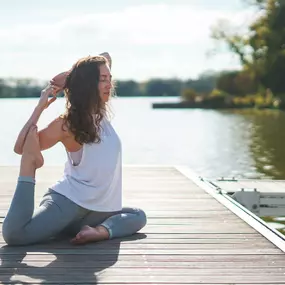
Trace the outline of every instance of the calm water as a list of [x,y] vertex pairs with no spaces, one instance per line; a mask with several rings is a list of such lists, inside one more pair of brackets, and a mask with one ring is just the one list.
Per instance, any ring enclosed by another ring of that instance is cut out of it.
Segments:
[[[251,178],[262,178],[285,179],[285,133],[283,129],[285,125],[285,113],[277,111],[227,111],[205,110],[155,110],[151,109],[151,102],[165,100],[165,99],[134,98],[128,99],[117,98],[112,100],[113,124],[121,138],[123,146],[123,164],[142,164],[185,165],[190,167],[197,173],[203,176],[213,177],[222,176],[231,176]],[[1,99],[0,104],[0,129],[1,133],[0,148],[0,165],[19,165],[19,156],[13,153],[13,146],[19,131],[31,113],[38,99]],[[60,144],[44,152],[45,161],[46,165],[56,165],[65,163],[66,155],[63,148]],[[44,113],[39,122],[39,127],[43,127],[64,110],[64,99],[59,99]]]
[[[199,175],[208,177],[229,176],[248,178],[260,178],[285,179],[285,134],[283,130],[285,125],[285,113],[273,110],[267,111],[250,110],[228,111],[206,110],[154,110],[150,107],[153,101],[165,101],[165,99],[135,98],[117,98],[112,100],[113,124],[121,138],[123,146],[123,164],[188,165]],[[37,99],[1,99],[0,104],[0,128],[1,132],[0,149],[0,165],[19,165],[19,158],[13,151],[13,146],[19,131],[36,105]],[[66,155],[62,146],[58,145],[53,148],[44,152],[45,165],[56,165],[65,163]],[[62,113],[64,109],[64,99],[59,99],[44,113],[39,122],[39,127],[45,126],[56,116]]]

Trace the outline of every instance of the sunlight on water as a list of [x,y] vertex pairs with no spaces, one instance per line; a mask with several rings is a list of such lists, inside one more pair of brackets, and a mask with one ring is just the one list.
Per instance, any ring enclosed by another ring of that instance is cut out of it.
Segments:
[[[165,98],[116,98],[112,100],[113,118],[113,125],[121,138],[123,146],[123,164],[185,165],[190,167],[197,173],[203,176],[213,177],[222,176],[231,176],[251,178],[285,178],[285,165],[284,154],[285,136],[281,131],[285,123],[285,114],[279,111],[229,111],[207,110],[155,110],[151,108],[151,103],[155,101],[165,101]],[[0,165],[18,165],[20,157],[13,153],[13,146],[19,131],[31,113],[38,99],[1,99],[0,104],[1,117],[0,124],[1,135],[0,146]],[[66,155],[62,145],[58,144],[53,148],[44,152],[45,161],[46,165],[62,165],[65,161]],[[43,114],[39,122],[39,128],[45,126],[54,118],[64,111],[64,99],[59,99]]]

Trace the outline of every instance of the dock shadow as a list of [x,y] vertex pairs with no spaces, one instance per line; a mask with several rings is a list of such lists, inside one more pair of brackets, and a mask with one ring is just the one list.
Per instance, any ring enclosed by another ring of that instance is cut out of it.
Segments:
[[0,248],[0,284],[36,284],[49,283],[58,284],[62,283],[65,284],[69,283],[74,284],[89,283],[96,284],[100,278],[100,272],[114,265],[118,260],[121,242],[147,238],[145,234],[139,233],[123,239],[117,239],[105,241],[78,246],[71,245],[68,239],[64,239],[58,240],[43,244],[39,244],[28,246],[4,246]]

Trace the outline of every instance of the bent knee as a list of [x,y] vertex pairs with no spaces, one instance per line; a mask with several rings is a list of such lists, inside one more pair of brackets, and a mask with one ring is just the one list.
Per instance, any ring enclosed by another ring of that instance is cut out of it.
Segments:
[[21,230],[16,229],[10,225],[4,220],[4,222],[2,228],[2,234],[3,238],[7,245],[23,245],[27,244],[24,239],[23,240],[24,235]]
[[8,224],[4,222],[2,226],[2,234],[3,238],[7,245],[14,245],[15,241],[15,238],[13,237],[17,237],[17,233],[16,235],[14,232]]

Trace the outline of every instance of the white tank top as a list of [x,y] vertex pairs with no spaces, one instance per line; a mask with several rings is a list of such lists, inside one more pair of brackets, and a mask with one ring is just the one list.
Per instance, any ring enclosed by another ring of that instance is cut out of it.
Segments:
[[66,162],[63,176],[51,189],[65,196],[77,204],[84,208],[95,211],[107,212],[118,211],[122,209],[122,166],[121,143],[119,138],[109,121],[104,117],[101,122],[102,130],[100,134],[101,142],[99,143],[83,144],[81,160],[78,165],[73,165],[71,154],[67,152],[68,161]]
[[81,149],[75,152],[71,152],[69,153],[70,155],[71,161],[72,159],[72,164],[75,166],[79,165],[80,161],[81,161],[83,152],[83,148],[81,148]]

